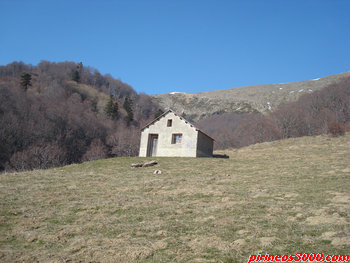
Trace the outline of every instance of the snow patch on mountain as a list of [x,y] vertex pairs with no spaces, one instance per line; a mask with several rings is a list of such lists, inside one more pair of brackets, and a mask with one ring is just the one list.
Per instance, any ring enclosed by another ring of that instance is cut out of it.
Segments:
[[176,94],[184,94],[184,92],[170,92],[169,94],[173,95]]

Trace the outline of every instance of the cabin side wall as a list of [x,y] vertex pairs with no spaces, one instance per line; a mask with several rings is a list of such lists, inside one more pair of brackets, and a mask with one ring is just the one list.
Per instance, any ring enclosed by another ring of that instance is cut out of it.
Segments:
[[204,134],[200,131],[198,131],[198,135],[197,152],[197,157],[212,157],[213,155],[213,145],[214,141],[206,135]]

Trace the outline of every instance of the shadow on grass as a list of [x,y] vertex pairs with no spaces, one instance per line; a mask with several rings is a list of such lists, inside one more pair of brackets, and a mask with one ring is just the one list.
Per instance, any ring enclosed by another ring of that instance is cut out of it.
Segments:
[[230,157],[228,155],[224,154],[213,154],[213,158],[222,158],[227,159]]

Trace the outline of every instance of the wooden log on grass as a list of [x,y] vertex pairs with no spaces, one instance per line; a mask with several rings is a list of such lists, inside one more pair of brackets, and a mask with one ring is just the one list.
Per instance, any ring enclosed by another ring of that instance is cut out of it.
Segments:
[[132,163],[131,166],[132,168],[141,167],[142,167],[143,164],[141,163]]
[[156,162],[158,161],[151,161],[144,163],[142,166],[142,167],[146,167],[153,166],[159,163]]
[[153,166],[159,163],[156,162],[158,161],[148,161],[150,162],[140,163],[132,163],[131,166],[132,168],[141,167],[146,167]]

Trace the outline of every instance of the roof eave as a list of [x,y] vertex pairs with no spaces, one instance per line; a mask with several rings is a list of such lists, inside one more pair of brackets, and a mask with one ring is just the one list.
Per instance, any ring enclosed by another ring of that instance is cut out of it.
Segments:
[[142,128],[141,127],[141,132],[157,121],[161,118],[163,117],[170,112],[174,113],[177,116],[182,120],[183,120],[187,123],[192,127],[196,129],[195,130],[200,132],[206,136],[214,141],[215,141],[214,139],[202,131],[197,127],[183,117],[182,117],[178,114],[172,110],[170,109],[168,110],[162,114],[146,125]]

